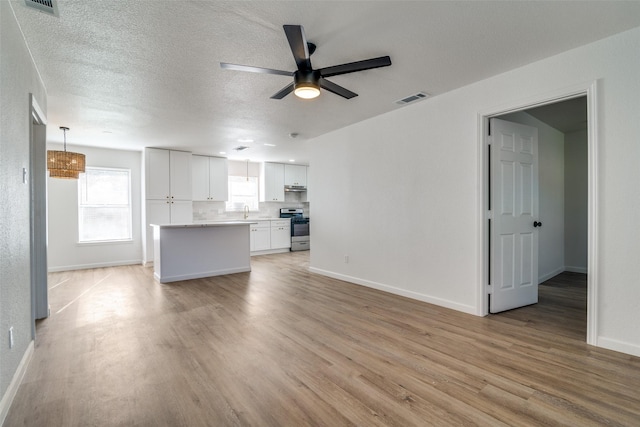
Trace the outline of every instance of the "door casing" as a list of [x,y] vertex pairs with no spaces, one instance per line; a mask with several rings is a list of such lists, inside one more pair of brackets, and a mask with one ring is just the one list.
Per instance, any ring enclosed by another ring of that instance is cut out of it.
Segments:
[[597,346],[598,314],[597,310],[598,284],[598,220],[597,216],[598,198],[598,109],[597,105],[598,81],[596,80],[560,89],[555,91],[493,108],[477,113],[478,131],[478,164],[480,192],[481,196],[478,201],[478,229],[480,234],[478,238],[478,282],[481,286],[477,293],[476,304],[477,315],[488,316],[489,268],[489,242],[488,209],[489,187],[488,124],[490,118],[583,96],[587,97],[588,161],[588,218],[587,283],[587,330],[586,343]]

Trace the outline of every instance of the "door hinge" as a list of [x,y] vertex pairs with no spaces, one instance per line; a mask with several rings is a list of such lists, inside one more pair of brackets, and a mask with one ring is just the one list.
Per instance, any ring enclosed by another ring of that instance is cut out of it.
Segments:
[[492,219],[492,211],[490,210],[488,211],[487,212],[487,219],[490,219],[488,220]]
[[490,296],[493,292],[493,289],[491,284],[487,284],[486,287],[488,296],[489,294]]

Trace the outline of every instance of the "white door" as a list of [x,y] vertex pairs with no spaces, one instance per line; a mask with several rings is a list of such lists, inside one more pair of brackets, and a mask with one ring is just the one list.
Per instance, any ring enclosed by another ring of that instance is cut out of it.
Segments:
[[538,132],[537,128],[491,118],[490,127],[490,153],[491,195],[490,208],[491,212],[490,261],[490,312],[494,313],[533,304],[538,302],[538,230],[540,226],[538,215]]

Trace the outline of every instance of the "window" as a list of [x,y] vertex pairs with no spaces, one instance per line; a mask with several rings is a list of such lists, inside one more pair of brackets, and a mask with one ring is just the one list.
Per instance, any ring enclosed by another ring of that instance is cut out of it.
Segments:
[[258,177],[234,176],[229,176],[228,180],[229,190],[229,199],[226,203],[226,211],[243,211],[245,206],[248,206],[250,211],[259,211]]
[[132,239],[132,222],[130,170],[126,169],[98,168],[87,167],[85,173],[80,175],[78,182],[78,206],[79,242],[90,242],[119,241]]

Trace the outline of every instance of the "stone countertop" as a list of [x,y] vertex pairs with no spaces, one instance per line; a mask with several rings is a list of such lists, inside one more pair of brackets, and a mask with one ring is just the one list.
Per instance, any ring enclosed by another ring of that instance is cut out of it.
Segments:
[[188,223],[166,224],[150,224],[151,226],[163,228],[190,228],[207,227],[230,226],[244,225],[255,224],[257,220],[231,220],[227,221],[218,221],[200,222]]

